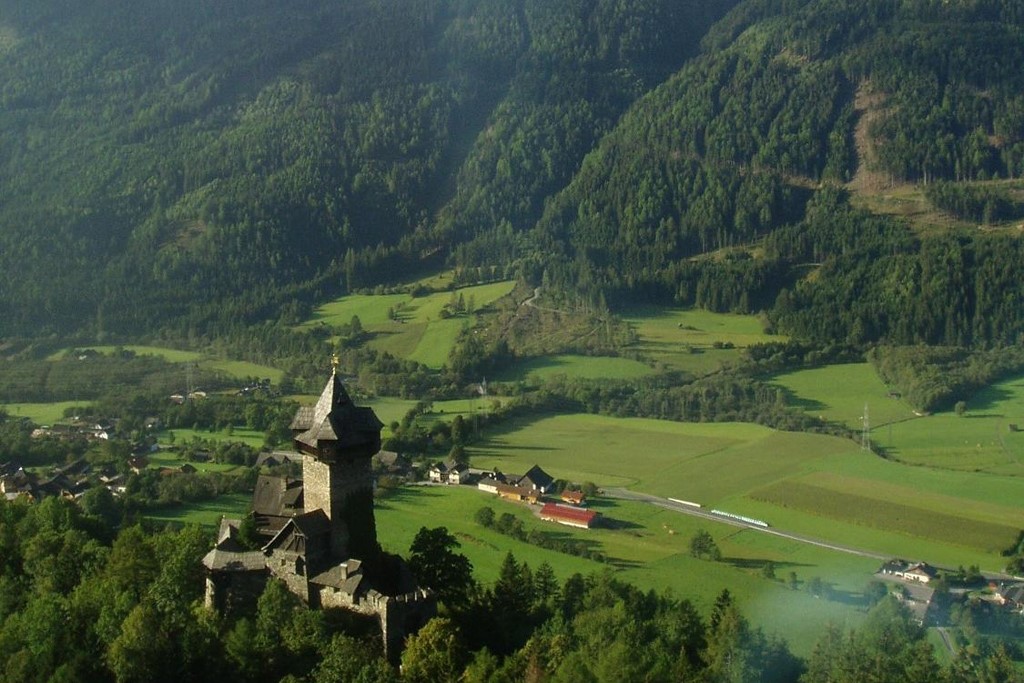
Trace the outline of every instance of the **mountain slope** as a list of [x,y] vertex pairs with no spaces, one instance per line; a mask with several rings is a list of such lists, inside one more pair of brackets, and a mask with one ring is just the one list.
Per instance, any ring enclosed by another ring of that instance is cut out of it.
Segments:
[[[350,285],[373,284],[396,254],[407,262],[505,219],[524,226],[534,221],[545,194],[563,185],[594,142],[632,101],[694,54],[703,31],[735,1],[708,2],[536,0],[358,0],[351,2],[265,0],[229,6],[210,0],[75,3],[47,0],[28,6],[9,0],[0,4],[0,154],[0,316],[6,333],[34,334],[83,328],[95,333],[137,331],[175,320],[202,326],[216,320],[276,317],[283,302]],[[434,232],[435,214],[455,197]]]
[[[537,239],[560,257],[549,262],[549,278],[562,285],[577,281],[619,302],[641,297],[695,304],[721,310],[770,309],[775,323],[791,334],[829,340],[988,344],[1015,341],[1024,331],[1024,320],[1013,303],[1024,295],[1021,285],[1004,275],[1024,266],[1024,253],[1015,233],[971,231],[919,239],[907,224],[854,211],[841,188],[862,163],[897,182],[926,184],[944,178],[954,206],[976,181],[1020,176],[1024,121],[1019,115],[1024,78],[1013,65],[1024,55],[1021,9],[1008,2],[939,3],[922,1],[857,3],[840,0],[819,0],[805,3],[745,2],[710,32],[704,53],[654,92],[641,100],[588,158],[570,186],[553,201],[537,227]],[[858,159],[856,93],[874,91],[880,106],[866,132],[877,154],[871,159]],[[1024,215],[1007,197],[1009,217]]]
[[[1009,0],[720,0],[716,1],[508,0],[305,0],[297,5],[271,0],[228,6],[208,0],[72,3],[0,3],[0,335],[77,332],[100,337],[171,327],[180,335],[269,319],[295,319],[316,300],[442,262],[547,283],[578,298],[624,304],[639,299],[740,311],[765,310],[772,324],[788,333],[825,341],[980,344],[1015,342],[1024,332],[1024,286],[1017,279],[1024,257],[1014,226],[1024,217],[1024,74],[1024,9]],[[911,188],[953,227],[927,231],[894,217],[870,215],[887,183]]]

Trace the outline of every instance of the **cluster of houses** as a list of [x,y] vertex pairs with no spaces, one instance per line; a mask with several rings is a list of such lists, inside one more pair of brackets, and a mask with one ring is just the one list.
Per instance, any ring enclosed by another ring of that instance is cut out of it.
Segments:
[[108,440],[116,435],[116,420],[89,421],[77,419],[69,422],[54,423],[54,425],[38,427],[31,432],[31,438],[53,437],[67,440],[82,438],[89,440]]
[[441,462],[433,464],[427,473],[430,482],[457,485],[476,483],[478,489],[495,495],[504,500],[542,506],[538,512],[540,519],[579,528],[590,528],[598,519],[598,513],[583,506],[585,498],[581,491],[566,489],[557,494],[562,503],[549,500],[553,495],[554,479],[536,464],[523,475],[505,474],[496,469],[491,471],[476,471],[463,464]]
[[[943,571],[924,562],[910,562],[899,559],[893,559],[883,564],[876,573],[876,577],[896,583],[900,589],[894,593],[898,599],[904,602],[921,623],[926,623],[930,619],[929,611],[932,606],[932,599],[935,589],[933,584],[942,577]],[[982,581],[976,586],[954,586],[949,588],[949,593],[961,600],[982,602],[1020,614],[1024,614],[1024,582],[1017,580],[990,580]]]
[[92,465],[82,458],[67,465],[55,469],[47,475],[41,475],[27,470],[19,463],[13,461],[0,464],[0,493],[8,501],[24,498],[32,500],[40,500],[46,497],[58,496],[76,500],[96,484],[110,488],[112,492],[118,493],[123,491],[124,477],[111,468],[105,468],[99,472],[93,472]]
[[269,397],[277,395],[272,388],[270,378],[264,378],[262,379],[254,380],[245,386],[236,391],[236,396],[264,396]]

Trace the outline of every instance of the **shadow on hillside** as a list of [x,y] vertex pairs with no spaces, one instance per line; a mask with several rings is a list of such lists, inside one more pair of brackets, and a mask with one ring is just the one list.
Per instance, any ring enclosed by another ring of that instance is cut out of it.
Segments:
[[723,557],[720,561],[738,569],[763,570],[767,563],[770,561],[774,567],[777,573],[782,570],[787,570],[793,568],[811,566],[805,563],[746,558]]
[[618,569],[630,569],[642,567],[643,563],[632,560],[627,560],[619,558],[608,558],[606,563]]
[[618,530],[641,529],[645,527],[632,521],[617,519],[606,517],[600,517],[599,526],[613,530]]
[[443,494],[436,487],[430,486],[407,486],[409,485],[388,489],[384,493],[378,488],[378,493],[374,500],[375,507],[380,508],[387,508],[389,503],[406,503],[433,497],[439,497]]
[[974,411],[983,410],[990,410],[994,408],[999,404],[1012,398],[1014,393],[1001,386],[989,386],[971,397],[967,402],[967,409],[971,412],[969,416],[973,416]]
[[795,393],[788,388],[780,385],[774,385],[778,388],[782,390],[786,406],[800,409],[809,412],[820,412],[828,409],[830,406],[820,401],[803,397]]
[[862,594],[849,591],[840,590],[830,586],[829,589],[824,597],[831,601],[855,607],[867,607],[869,603],[866,597]]

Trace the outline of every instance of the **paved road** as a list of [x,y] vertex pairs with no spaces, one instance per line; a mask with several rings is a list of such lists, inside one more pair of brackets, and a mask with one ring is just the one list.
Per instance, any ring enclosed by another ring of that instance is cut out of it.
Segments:
[[777,529],[761,527],[741,520],[716,515],[707,510],[676,503],[670,500],[621,488],[607,488],[603,490],[608,497],[646,503],[692,516],[776,536],[790,540],[863,557],[871,558],[885,561],[891,559],[891,555],[886,555],[789,532],[782,531]]

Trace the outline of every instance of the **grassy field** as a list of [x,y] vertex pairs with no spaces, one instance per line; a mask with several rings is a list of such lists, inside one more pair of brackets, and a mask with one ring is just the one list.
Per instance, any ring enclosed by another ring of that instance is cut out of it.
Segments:
[[162,432],[159,437],[161,443],[171,443],[169,434],[173,433],[174,444],[182,444],[188,442],[195,438],[220,442],[241,442],[258,449],[262,447],[266,436],[261,432],[240,427],[236,427],[230,430],[224,429],[217,431],[211,431],[202,429],[176,428]]
[[150,468],[156,468],[167,467],[176,468],[188,462],[200,472],[231,472],[237,470],[239,466],[235,465],[210,462],[205,462],[187,461],[181,458],[177,452],[169,451],[160,451],[149,456]]
[[[415,360],[433,368],[438,368],[446,362],[451,348],[463,329],[475,324],[475,311],[486,307],[513,290],[515,282],[505,281],[461,288],[454,292],[455,297],[461,297],[468,307],[471,302],[475,310],[454,317],[444,318],[441,310],[453,299],[453,292],[441,291],[418,297],[405,294],[369,295],[348,295],[318,307],[312,318],[299,325],[300,329],[323,325],[336,327],[349,324],[354,316],[358,317],[363,328],[373,336],[368,345],[380,351],[386,351],[398,357]],[[395,320],[388,317],[389,310],[395,314]]]
[[[121,346],[107,345],[105,346],[92,346],[79,348],[79,350],[91,350],[100,354],[111,355],[120,349],[140,355],[148,355],[160,357],[169,362],[173,363],[193,361],[200,361],[203,355],[197,352],[174,349],[170,348],[141,345],[125,345]],[[71,348],[57,352],[50,356],[48,360],[58,360],[70,353]]]
[[1020,476],[1024,475],[1024,432],[1011,431],[1009,425],[1018,423],[1024,429],[1024,377],[1020,376],[994,383],[967,400],[967,412],[961,416],[949,411],[934,414],[872,431],[872,438],[895,458],[908,463],[969,471],[979,471]]
[[[445,525],[461,541],[461,551],[472,561],[477,575],[485,583],[495,579],[506,551],[536,567],[542,561],[548,562],[562,579],[575,572],[588,573],[609,570],[644,589],[671,590],[676,596],[693,600],[704,613],[708,612],[717,593],[728,587],[752,622],[786,638],[797,653],[808,654],[827,620],[851,627],[863,617],[856,603],[876,562],[841,557],[836,553],[722,525],[702,522],[680,514],[637,503],[598,500],[600,512],[615,522],[614,528],[577,530],[538,521],[526,506],[504,502],[469,487],[405,487],[395,496],[379,502],[376,514],[379,535],[385,549],[405,554],[418,528]],[[511,512],[528,528],[592,542],[609,556],[611,562],[603,564],[534,547],[481,527],[472,520],[476,510],[487,504],[498,514]],[[796,572],[800,583],[818,575],[832,582],[841,601],[818,600],[803,591],[792,591],[783,583],[790,571]],[[723,562],[714,563],[689,557],[688,540],[700,528],[713,534],[723,553]],[[770,580],[760,576],[765,560],[774,562],[779,580]]]
[[214,529],[218,527],[222,517],[241,518],[248,510],[252,496],[244,493],[222,495],[212,500],[195,503],[165,506],[148,511],[145,516],[153,521],[179,525],[197,524]]
[[[683,310],[654,307],[641,307],[623,312],[623,318],[635,328],[640,340],[633,349],[666,367],[702,374],[716,371],[724,364],[737,360],[741,349],[757,343],[785,340],[785,337],[765,334],[759,319],[755,316],[717,313],[694,309]],[[715,346],[731,344],[733,348],[715,348]]]
[[201,361],[200,366],[212,368],[236,379],[257,378],[268,378],[275,384],[280,383],[284,375],[284,371],[279,369],[246,361],[232,360],[210,360]]
[[559,374],[578,378],[597,379],[630,380],[651,374],[655,371],[647,364],[627,358],[584,356],[564,354],[530,359],[520,363],[494,379],[505,382],[537,382]]
[[[590,415],[561,415],[528,422],[516,422],[469,449],[475,467],[499,467],[504,471],[524,471],[536,461],[556,477],[580,481],[592,481],[603,486],[625,486],[668,497],[676,497],[711,504],[739,490],[743,490],[802,471],[806,463],[830,454],[856,453],[856,444],[833,437],[776,431],[758,425],[739,423],[683,423],[644,419],[622,419]],[[715,468],[714,476],[707,476],[709,466]]]
[[658,495],[689,500],[769,521],[773,526],[883,554],[920,559],[942,565],[977,564],[986,570],[999,571],[1005,562],[998,552],[1012,543],[1018,529],[1024,528],[1024,477],[915,467],[877,457],[847,440],[817,435],[781,432],[750,424],[688,424],[573,414],[517,423],[469,449],[474,466],[495,467],[507,472],[522,472],[536,462],[555,477],[607,486],[622,486]]
[[0,404],[0,408],[4,409],[10,416],[28,418],[37,425],[50,425],[62,419],[67,408],[78,406],[90,406],[90,401],[64,401],[49,403],[20,403]]
[[802,409],[810,414],[857,429],[861,428],[864,411],[867,405],[870,426],[877,427],[915,417],[912,407],[902,399],[889,397],[890,390],[882,381],[871,364],[865,362],[827,366],[778,374],[770,380],[781,387],[785,392],[788,404]]
[[[194,362],[201,367],[213,369],[234,378],[243,379],[251,377],[268,378],[275,383],[279,383],[285,374],[282,370],[268,366],[239,360],[212,359],[198,352],[161,347],[141,345],[126,345],[122,346],[106,345],[85,347],[79,350],[89,349],[105,355],[111,355],[119,348],[140,355],[149,355],[159,357],[170,363]],[[48,356],[48,360],[60,360],[72,351],[65,349]]]
[[916,415],[910,405],[899,398],[890,398],[888,389],[869,363],[856,363],[789,372],[777,375],[771,380],[785,390],[788,402],[812,414],[859,429],[867,406],[873,444],[883,449],[888,456],[909,464],[974,472],[980,471],[1011,475],[1024,475],[1024,432],[1010,431],[1009,424],[1024,424],[1024,377],[1011,378],[997,383],[979,392],[967,402],[967,412],[961,416],[949,411],[924,416]]

